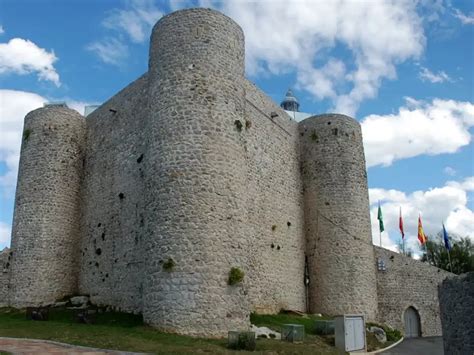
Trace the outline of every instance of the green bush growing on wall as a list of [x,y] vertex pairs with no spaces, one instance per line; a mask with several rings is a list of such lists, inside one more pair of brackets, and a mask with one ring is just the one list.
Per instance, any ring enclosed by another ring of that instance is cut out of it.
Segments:
[[168,271],[172,271],[176,265],[175,261],[171,258],[170,258],[165,262],[164,262],[163,266],[163,270]]
[[236,267],[232,267],[229,273],[228,284],[230,285],[234,285],[241,282],[243,279],[245,275],[245,274],[243,271]]

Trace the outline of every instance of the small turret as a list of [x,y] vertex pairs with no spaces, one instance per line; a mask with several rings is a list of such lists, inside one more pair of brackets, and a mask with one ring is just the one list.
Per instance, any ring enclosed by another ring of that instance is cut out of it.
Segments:
[[285,99],[281,102],[280,106],[285,110],[288,111],[299,112],[299,107],[300,105],[298,101],[294,95],[291,89],[288,89],[287,94],[286,92]]

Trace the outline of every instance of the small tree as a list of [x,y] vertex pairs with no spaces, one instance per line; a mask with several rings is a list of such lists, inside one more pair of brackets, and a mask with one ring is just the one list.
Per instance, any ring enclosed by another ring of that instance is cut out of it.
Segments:
[[[452,270],[453,273],[458,274],[474,271],[474,245],[468,237],[461,238],[460,237],[450,238],[451,247],[450,255]],[[428,237],[428,240],[422,250],[422,256],[421,260],[435,266],[448,271],[451,271],[447,249],[445,247],[441,232],[434,237]]]

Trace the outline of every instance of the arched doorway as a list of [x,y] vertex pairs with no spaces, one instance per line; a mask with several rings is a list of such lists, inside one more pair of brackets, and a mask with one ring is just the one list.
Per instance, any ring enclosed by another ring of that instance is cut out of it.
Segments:
[[405,310],[404,314],[405,334],[405,338],[410,338],[419,337],[421,333],[420,318],[418,313],[416,309],[410,306]]

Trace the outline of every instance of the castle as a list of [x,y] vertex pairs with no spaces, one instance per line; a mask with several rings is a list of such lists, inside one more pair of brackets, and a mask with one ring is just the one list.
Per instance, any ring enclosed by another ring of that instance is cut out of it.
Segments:
[[[112,306],[128,312],[142,313],[145,322],[162,330],[198,336],[224,336],[228,330],[248,328],[250,312],[275,313],[285,309],[324,314],[363,313],[367,320],[381,321],[404,331],[408,312],[414,312],[421,328],[412,336],[441,334],[437,285],[449,273],[372,245],[366,168],[360,124],[352,118],[337,114],[316,115],[297,122],[244,76],[244,33],[238,25],[225,15],[209,9],[187,9],[167,15],[158,22],[152,31],[148,71],[85,118],[69,108],[51,105],[30,112],[25,119],[14,214],[11,250],[0,253],[0,306],[20,307],[51,304],[66,295],[86,294],[94,304]],[[229,286],[230,269],[237,268],[245,274],[242,281]]]

